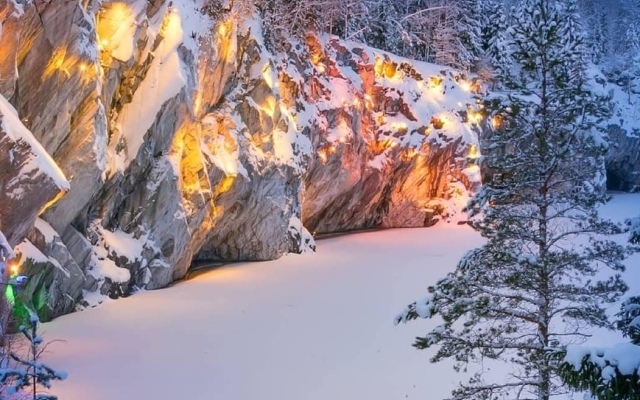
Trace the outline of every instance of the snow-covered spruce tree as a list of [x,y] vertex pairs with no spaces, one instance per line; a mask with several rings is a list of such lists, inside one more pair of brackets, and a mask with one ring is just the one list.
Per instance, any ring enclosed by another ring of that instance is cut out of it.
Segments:
[[[481,3],[481,8],[480,12],[481,20],[481,64],[479,73],[484,79],[492,81],[492,89],[496,88],[498,83],[511,71],[510,62],[510,53],[507,47],[508,18],[506,8],[501,0],[487,0]],[[488,69],[488,72],[482,69]]]
[[[580,346],[572,349],[559,368],[559,374],[564,384],[577,390],[589,392],[593,397],[599,400],[636,400],[640,398],[640,296],[632,296],[623,302],[616,316],[616,326],[631,343],[627,344],[621,344],[609,349],[604,348],[594,349]],[[635,218],[627,221],[630,232],[629,242],[633,245],[640,245],[640,218]],[[636,246],[635,251],[640,251]]]
[[29,327],[24,326],[20,326],[20,331],[28,341],[29,352],[27,357],[21,357],[12,352],[10,353],[9,357],[3,357],[0,361],[0,385],[6,387],[5,394],[9,395],[29,393],[28,397],[34,400],[57,400],[56,396],[42,393],[38,393],[38,385],[42,386],[48,389],[51,387],[51,382],[55,380],[64,380],[67,376],[66,372],[56,370],[41,362],[41,356],[46,347],[43,343],[43,338],[39,335],[37,331],[39,320],[35,313],[31,313],[29,321]]
[[640,297],[636,296],[628,299],[621,306],[616,325],[622,331],[623,335],[631,340],[630,344],[619,344],[609,349],[605,348],[594,349],[579,347],[573,348],[559,368],[559,374],[565,385],[576,390],[588,392],[597,400],[636,400],[640,398],[640,346]]
[[627,220],[626,223],[628,227],[630,234],[629,242],[635,245],[640,245],[640,217],[636,217]]
[[[591,327],[611,327],[603,306],[617,300],[628,289],[617,272],[624,270],[625,248],[606,237],[621,232],[620,226],[599,217],[596,207],[606,201],[603,185],[603,160],[605,145],[595,127],[605,109],[605,102],[588,91],[583,72],[573,67],[582,57],[581,34],[567,30],[578,26],[557,0],[524,0],[517,7],[511,31],[512,58],[518,70],[504,82],[511,92],[486,103],[489,112],[501,115],[501,125],[488,140],[484,150],[486,170],[494,171],[468,205],[472,226],[487,240],[486,244],[465,254],[453,272],[430,287],[428,297],[410,305],[395,319],[397,323],[420,318],[441,318],[443,323],[424,336],[417,338],[414,346],[420,349],[436,348],[432,362],[454,359],[456,371],[487,359],[510,363],[510,374],[493,380],[477,371],[469,381],[453,391],[452,399],[529,399],[546,400],[565,391],[557,375],[560,355],[567,345],[583,338]],[[596,276],[604,268],[612,269],[609,279],[599,280]]]

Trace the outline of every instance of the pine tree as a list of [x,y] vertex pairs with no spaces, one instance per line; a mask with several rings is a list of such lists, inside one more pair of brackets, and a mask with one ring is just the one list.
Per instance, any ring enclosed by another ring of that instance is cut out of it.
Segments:
[[[582,59],[583,39],[576,21],[557,0],[523,0],[515,12],[510,45],[517,72],[508,78],[509,95],[494,98],[487,103],[487,109],[503,121],[484,146],[486,170],[494,172],[468,205],[472,227],[488,240],[486,244],[465,254],[454,271],[431,287],[427,298],[410,305],[396,318],[396,322],[440,316],[444,323],[414,342],[417,348],[438,348],[432,362],[453,359],[458,370],[485,359],[507,362],[514,368],[510,375],[494,382],[486,382],[480,371],[453,392],[453,400],[531,398],[546,400],[565,391],[558,377],[559,358],[568,343],[583,338],[588,327],[611,327],[603,306],[617,300],[627,289],[618,272],[624,270],[625,248],[606,237],[621,232],[621,227],[599,217],[596,206],[605,202],[603,158],[606,146],[595,127],[606,111],[606,104],[586,89],[583,71],[574,67],[575,60]],[[610,278],[599,280],[594,276],[607,267],[612,271]]]
[[461,69],[470,70],[478,60],[481,53],[480,22],[477,15],[479,8],[476,0],[455,0],[444,2],[437,14],[441,16],[435,20],[433,39],[435,52],[435,63],[451,66]]
[[[564,361],[559,368],[559,374],[565,385],[576,390],[589,392],[595,398],[599,400],[636,400],[640,398],[640,360],[625,360],[623,369],[619,366],[623,363],[615,356],[610,358],[607,354],[607,349],[600,349],[596,352],[588,348],[581,351],[584,355],[580,363],[576,365],[572,362]],[[640,345],[640,297],[634,296],[622,303],[616,323],[617,328],[636,346]],[[628,368],[634,364],[636,368]],[[630,355],[637,352],[629,351]],[[625,350],[629,350],[628,346]]]
[[[42,386],[48,389],[51,387],[51,382],[55,380],[64,380],[68,376],[65,372],[56,370],[41,362],[41,356],[45,346],[43,346],[43,338],[39,335],[37,331],[39,320],[36,314],[32,312],[29,322],[29,327],[24,326],[20,326],[20,331],[27,340],[29,345],[29,353],[28,357],[21,357],[12,352],[8,356],[4,356],[0,362],[0,385],[7,387],[6,394],[10,396],[17,393],[31,392],[29,396],[32,400],[55,400],[58,398],[53,395],[38,393],[38,385]],[[13,366],[9,365],[12,360],[15,365]]]
[[507,13],[503,3],[498,0],[488,0],[482,3],[482,8],[479,14],[482,16],[481,23],[481,44],[484,62],[491,68],[491,78],[494,83],[502,80],[511,70],[510,51],[507,46],[508,40],[508,28]]
[[[560,365],[559,374],[564,384],[576,390],[589,392],[592,396],[599,400],[636,400],[640,398],[640,359],[625,363],[625,369],[620,368],[620,359],[608,359],[605,349],[599,349],[596,353],[596,359],[592,358],[593,351],[583,351],[584,356],[578,366],[566,360]],[[620,306],[620,310],[616,315],[616,327],[634,346],[640,346],[640,296],[632,296],[624,301]],[[640,218],[634,218],[626,221],[629,232],[629,242],[633,245],[640,245]],[[640,251],[640,247],[632,247],[632,251]],[[628,368],[629,364],[637,366],[634,368]],[[606,368],[607,372],[603,373]]]

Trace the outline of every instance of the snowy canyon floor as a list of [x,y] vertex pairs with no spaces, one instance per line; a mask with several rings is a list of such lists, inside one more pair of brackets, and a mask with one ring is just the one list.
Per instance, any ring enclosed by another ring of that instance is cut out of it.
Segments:
[[[448,364],[429,364],[429,352],[418,351],[410,346],[415,336],[426,333],[433,323],[427,320],[397,327],[392,324],[393,317],[407,304],[425,295],[427,287],[453,268],[464,252],[482,243],[482,239],[467,226],[441,223],[434,227],[422,229],[398,229],[341,236],[319,241],[318,253],[288,256],[269,262],[236,264],[208,272],[164,290],[142,292],[126,299],[110,301],[96,308],[62,317],[44,325],[45,340],[64,340],[52,344],[45,356],[46,362],[69,373],[68,381],[55,384],[52,391],[63,400],[195,399],[210,400],[341,400],[442,399],[463,376],[454,373]],[[619,220],[640,214],[640,194],[618,194],[603,208],[603,215]],[[626,277],[633,295],[640,292],[640,255],[628,259]],[[600,344],[624,341],[617,333],[599,332],[594,339]]]

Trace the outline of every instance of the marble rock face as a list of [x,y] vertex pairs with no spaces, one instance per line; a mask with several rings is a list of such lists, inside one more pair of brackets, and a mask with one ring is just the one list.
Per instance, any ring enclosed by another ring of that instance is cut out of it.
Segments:
[[[293,40],[287,51],[274,53],[265,42],[260,21],[236,1],[229,10],[199,10],[190,2],[156,0],[19,2],[0,0],[0,92],[17,111],[18,118],[68,179],[68,187],[36,170],[23,175],[18,167],[33,157],[28,144],[10,138],[0,129],[0,187],[7,188],[15,181],[24,195],[17,201],[7,189],[0,194],[0,229],[14,246],[26,237],[41,261],[28,265],[30,275],[40,273],[49,295],[46,307],[48,319],[71,311],[79,305],[91,305],[101,296],[119,297],[141,288],[157,289],[185,276],[192,262],[276,259],[286,253],[312,251],[315,247],[312,235],[366,228],[424,226],[432,224],[446,201],[478,183],[472,147],[476,145],[476,102],[463,76],[450,69],[403,59],[377,50],[345,44],[334,38],[309,36],[305,41]],[[54,205],[43,207],[64,192]],[[40,214],[43,223],[32,226]]]
[[629,132],[614,125],[609,128],[610,145],[606,159],[607,179],[607,186],[609,190],[631,191],[634,192],[640,191],[640,131]]
[[36,217],[41,212],[58,197],[68,190],[69,186],[64,176],[52,160],[31,134],[24,126],[12,106],[0,94],[0,189],[0,231],[5,233],[6,239],[11,246],[17,245],[26,235],[34,224]]

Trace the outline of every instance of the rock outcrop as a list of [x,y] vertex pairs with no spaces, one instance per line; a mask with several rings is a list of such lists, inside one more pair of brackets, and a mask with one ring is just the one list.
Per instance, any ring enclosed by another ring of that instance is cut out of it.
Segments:
[[15,246],[23,239],[34,224],[37,215],[43,211],[70,187],[64,176],[51,158],[20,120],[16,112],[6,99],[0,95],[0,189],[0,231],[5,233],[6,239],[11,246]]
[[608,151],[606,163],[607,175],[607,188],[610,190],[627,191],[634,192],[640,191],[640,130],[627,131],[616,125],[612,125],[609,129],[610,146]]
[[[66,313],[83,304],[93,304],[102,294],[117,298],[141,288],[158,289],[184,276],[193,260],[266,260],[314,249],[312,233],[325,233],[375,227],[425,226],[434,223],[450,198],[459,196],[478,181],[475,127],[480,118],[470,84],[454,70],[398,58],[386,53],[324,37],[309,36],[305,42],[292,41],[285,52],[272,53],[265,44],[261,24],[250,2],[233,2],[213,15],[190,2],[133,0],[119,1],[35,1],[20,5],[11,0],[0,0],[0,92],[15,106],[21,119],[70,180],[69,192],[42,214],[42,204],[19,212],[25,222],[20,229],[0,225],[1,230],[19,243],[39,213],[42,217],[22,245],[24,253],[37,253],[24,269],[49,294],[41,312],[46,319]],[[1,193],[0,210],[4,209],[5,193]],[[1,152],[0,165],[8,161]]]

